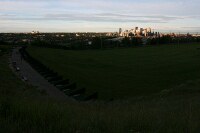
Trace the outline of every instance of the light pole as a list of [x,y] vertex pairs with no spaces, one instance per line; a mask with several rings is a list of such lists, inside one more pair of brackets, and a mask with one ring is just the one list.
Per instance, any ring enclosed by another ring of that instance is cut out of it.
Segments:
[[103,49],[102,38],[101,34],[100,33],[101,45],[101,49]]
[[179,31],[178,40],[178,47],[180,43],[180,33]]

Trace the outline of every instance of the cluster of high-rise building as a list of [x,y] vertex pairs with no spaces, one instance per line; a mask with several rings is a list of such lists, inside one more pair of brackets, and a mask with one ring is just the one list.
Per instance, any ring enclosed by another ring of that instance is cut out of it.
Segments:
[[119,36],[121,36],[125,37],[126,35],[126,37],[133,36],[139,36],[137,37],[143,36],[147,37],[148,36],[152,36],[160,34],[157,32],[156,33],[152,32],[152,29],[150,28],[143,28],[135,27],[134,29],[128,30],[123,31],[122,28],[119,28]]

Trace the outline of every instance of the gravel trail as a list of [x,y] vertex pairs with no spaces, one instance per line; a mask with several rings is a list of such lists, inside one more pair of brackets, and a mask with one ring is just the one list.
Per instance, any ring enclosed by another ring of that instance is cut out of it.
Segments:
[[[16,68],[17,66],[20,70],[16,72],[17,74],[22,80],[27,79],[27,81],[24,81],[31,85],[35,86],[42,91],[45,91],[49,96],[58,100],[64,100],[71,99],[64,94],[64,93],[59,90],[54,86],[51,84],[44,78],[35,70],[24,60],[21,58],[21,54],[19,53],[19,49],[21,48],[15,48],[12,53],[11,58],[11,63],[14,62],[16,62]],[[12,65],[13,70],[16,71],[16,70]]]

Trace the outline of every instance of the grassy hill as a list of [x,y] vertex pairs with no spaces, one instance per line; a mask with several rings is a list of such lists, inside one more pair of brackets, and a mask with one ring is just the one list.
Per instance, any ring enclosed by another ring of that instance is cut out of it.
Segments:
[[9,67],[8,62],[8,55],[5,55],[6,51],[0,58],[0,128],[0,132],[7,133],[75,133],[132,133],[141,132],[139,133],[148,132],[157,133],[164,132],[169,133],[173,132],[190,133],[195,133],[200,131],[200,114],[199,116],[200,109],[200,80],[197,79],[188,81],[169,90],[164,90],[158,94],[153,96],[138,97],[131,100],[125,100],[110,102],[86,102],[82,103],[69,101],[63,102],[59,102],[53,99],[49,99],[48,96],[44,95],[35,88],[24,83],[17,77],[13,73]]
[[180,45],[175,45],[153,46],[137,48],[122,49],[102,50],[92,50],[74,51],[45,48],[33,47],[28,47],[28,52],[34,57],[60,74],[74,82],[77,82],[79,86],[86,87],[89,92],[93,92],[95,91],[99,92],[101,99],[107,99],[111,98],[118,99],[122,99],[127,97],[148,95],[161,92],[162,90],[171,89],[186,82],[200,78],[200,51],[196,49],[200,46],[200,45],[196,44],[184,44]]

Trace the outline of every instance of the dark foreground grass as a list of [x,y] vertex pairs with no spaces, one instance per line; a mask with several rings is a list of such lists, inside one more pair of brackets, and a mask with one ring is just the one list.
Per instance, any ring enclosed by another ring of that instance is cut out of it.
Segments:
[[189,95],[187,96],[180,96],[172,98],[152,100],[148,101],[141,101],[129,103],[125,103],[121,102],[109,104],[95,103],[62,103],[62,104],[51,102],[53,103],[43,102],[19,102],[8,101],[1,103],[1,116],[0,123],[1,131],[5,132],[34,133],[53,133],[62,132],[77,133],[75,132],[84,133],[111,133],[140,132],[144,133],[149,132],[156,133],[164,132],[169,133],[173,132],[180,133],[198,133],[200,125],[200,118],[199,113],[200,109],[199,100],[199,96],[195,95],[191,96]]
[[142,95],[146,95],[156,93],[166,89],[170,89],[176,86],[186,82],[190,80],[194,80],[200,78],[200,51],[196,49],[200,46],[199,44],[184,44],[180,45],[170,45],[150,47],[135,48],[123,49],[101,50],[70,51],[46,48],[33,47],[29,47],[28,51],[31,55],[39,60],[66,78],[70,78],[72,82],[77,82],[79,86],[87,88],[88,92],[99,92],[101,99],[107,99],[111,98],[118,99],[135,96]]
[[128,101],[116,101],[108,103],[106,102],[93,102],[81,103],[72,101],[58,102],[54,100],[50,100],[41,94],[36,89],[21,82],[12,72],[8,66],[8,61],[7,56],[0,56],[0,111],[0,132],[5,133],[146,133],[150,132],[155,133],[198,133],[200,130],[200,92],[200,80],[189,81],[174,88],[169,90],[165,90],[155,96],[147,97],[138,97]]

